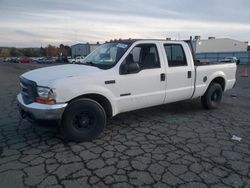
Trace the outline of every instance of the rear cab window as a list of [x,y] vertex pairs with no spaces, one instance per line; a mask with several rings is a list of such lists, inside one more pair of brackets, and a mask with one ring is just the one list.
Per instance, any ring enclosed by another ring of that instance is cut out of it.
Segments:
[[181,44],[164,44],[164,47],[168,62],[168,66],[170,67],[174,67],[187,66],[187,61],[185,53],[183,48]]

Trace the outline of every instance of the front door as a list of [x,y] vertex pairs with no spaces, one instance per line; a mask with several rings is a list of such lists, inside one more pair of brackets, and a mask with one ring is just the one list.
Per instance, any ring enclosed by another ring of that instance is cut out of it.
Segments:
[[135,46],[131,51],[124,61],[121,66],[125,64],[133,63],[137,63],[140,67],[140,71],[136,73],[121,74],[117,80],[116,86],[117,86],[115,93],[119,113],[147,107],[156,105],[163,104],[165,97],[166,82],[165,81],[165,66],[160,59],[157,47],[157,44],[151,43],[144,43]]

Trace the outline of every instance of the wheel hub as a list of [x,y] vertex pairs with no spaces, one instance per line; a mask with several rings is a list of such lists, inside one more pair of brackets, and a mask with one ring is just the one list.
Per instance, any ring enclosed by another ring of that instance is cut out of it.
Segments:
[[213,98],[216,102],[217,99],[217,93],[214,93]]
[[218,101],[220,97],[219,98],[219,94],[218,91],[216,91],[212,94],[211,99],[213,101]]
[[79,129],[87,129],[91,127],[92,122],[91,115],[90,115],[86,113],[79,113],[79,114],[75,116],[73,123],[76,128]]
[[80,118],[79,123],[80,128],[85,127],[85,128],[89,126],[90,122],[90,120],[88,116],[84,116]]

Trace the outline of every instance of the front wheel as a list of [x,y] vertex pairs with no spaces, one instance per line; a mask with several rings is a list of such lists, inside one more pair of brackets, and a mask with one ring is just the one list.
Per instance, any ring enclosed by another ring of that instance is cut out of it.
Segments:
[[206,92],[201,98],[201,102],[204,108],[207,109],[214,109],[218,108],[219,105],[222,99],[223,90],[222,89],[221,85],[217,83],[212,83],[214,84],[210,85]]
[[88,141],[92,140],[98,136],[103,130],[105,126],[106,122],[106,114],[103,108],[100,104],[93,100],[89,99],[79,99],[69,104],[65,111],[63,115],[61,126],[62,133],[64,137],[70,140],[79,141]]

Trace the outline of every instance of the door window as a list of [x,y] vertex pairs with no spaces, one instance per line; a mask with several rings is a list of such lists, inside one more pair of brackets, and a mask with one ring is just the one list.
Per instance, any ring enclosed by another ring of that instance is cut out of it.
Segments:
[[141,70],[145,69],[149,69],[160,68],[160,64],[159,57],[156,45],[154,44],[140,44],[133,48],[128,56],[131,61],[139,64]]
[[187,62],[183,48],[180,44],[166,44],[164,45],[166,56],[167,54],[168,63],[169,67],[183,66],[187,66]]

